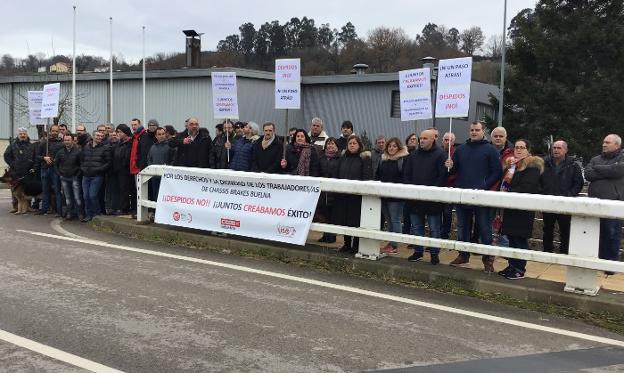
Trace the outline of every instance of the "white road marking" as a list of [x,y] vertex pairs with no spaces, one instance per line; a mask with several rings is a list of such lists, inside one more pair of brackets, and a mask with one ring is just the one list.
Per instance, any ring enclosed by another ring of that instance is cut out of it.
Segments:
[[80,357],[63,351],[22,337],[0,329],[0,340],[3,340],[7,342],[32,351],[66,363],[78,367],[94,372],[112,373],[115,372],[124,372]]
[[61,223],[62,219],[56,218],[58,219],[53,219],[50,224],[51,228],[57,232],[65,236],[74,238],[79,239],[85,239],[87,238],[72,233],[62,228]]
[[217,262],[191,257],[135,248],[89,239],[80,239],[24,230],[17,231],[37,236],[82,243],[137,253],[179,260],[207,265],[282,279],[352,293],[422,307],[475,318],[519,327],[569,337],[620,347],[624,347],[624,341],[608,338],[525,322],[467,310],[426,302],[411,299],[367,290],[349,286],[340,285],[322,281],[267,271],[236,265]]

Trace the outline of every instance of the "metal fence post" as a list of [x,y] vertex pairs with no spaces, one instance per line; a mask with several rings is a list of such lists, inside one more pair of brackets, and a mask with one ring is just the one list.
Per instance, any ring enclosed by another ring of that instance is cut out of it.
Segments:
[[[362,196],[360,227],[363,228],[379,230],[380,228],[381,214],[381,199],[376,196],[366,196]],[[358,258],[363,258],[372,260],[376,260],[380,258],[379,249],[379,241],[371,239],[359,239],[359,252],[354,255]]]
[[[571,221],[569,251],[569,255],[590,258],[598,258],[598,249],[600,229],[600,219],[595,217],[572,216]],[[593,296],[597,295],[601,285],[598,279],[598,271],[590,269],[569,266],[567,267],[566,284],[563,291]]]
[[136,175],[137,199],[137,221],[142,222],[148,221],[148,208],[142,204],[142,201],[146,201],[149,199],[148,192],[148,183],[151,176],[144,176],[140,173]]

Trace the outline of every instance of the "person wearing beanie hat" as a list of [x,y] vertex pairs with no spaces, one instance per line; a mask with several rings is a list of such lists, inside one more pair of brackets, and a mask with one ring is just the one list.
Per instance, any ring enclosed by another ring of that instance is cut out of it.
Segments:
[[126,135],[128,137],[132,137],[132,131],[129,126],[125,125],[127,124],[121,123],[123,124],[119,124],[116,128],[116,131],[120,131]]
[[131,191],[134,187],[134,179],[131,175],[130,170],[130,160],[133,138],[132,131],[128,125],[124,124],[120,124],[115,128],[119,138],[118,142],[113,148],[113,165],[110,180],[112,189],[114,190],[113,195],[115,195],[114,201],[111,205],[111,210],[117,215],[130,213],[130,209]]
[[243,137],[237,140],[233,145],[231,149],[231,158],[230,167],[232,170],[243,171],[250,171],[251,167],[254,143],[260,138],[258,134],[259,130],[257,123],[253,122],[248,122],[243,129]]

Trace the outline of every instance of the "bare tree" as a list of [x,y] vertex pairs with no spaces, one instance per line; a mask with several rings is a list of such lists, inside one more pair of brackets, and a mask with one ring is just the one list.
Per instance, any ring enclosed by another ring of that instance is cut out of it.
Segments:
[[485,40],[485,37],[480,27],[475,26],[463,31],[460,35],[461,46],[461,50],[465,53],[469,55],[474,55],[474,53],[480,50]]

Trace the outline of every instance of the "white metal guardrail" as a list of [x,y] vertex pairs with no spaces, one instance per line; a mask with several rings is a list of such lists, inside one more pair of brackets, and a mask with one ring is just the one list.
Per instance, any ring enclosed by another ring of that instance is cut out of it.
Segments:
[[[360,238],[358,257],[373,259],[379,258],[380,241],[392,241],[410,244],[464,251],[478,254],[500,256],[567,266],[565,291],[595,296],[600,288],[599,271],[624,272],[624,262],[604,260],[598,258],[598,250],[600,218],[611,218],[624,219],[624,202],[584,197],[564,197],[529,194],[511,193],[387,183],[376,181],[357,181],[337,179],[319,178],[322,191],[362,195],[362,202],[360,227],[349,227],[317,223],[313,223],[311,229],[315,231],[349,235]],[[379,225],[381,214],[381,200],[384,196],[407,200],[422,200],[455,204],[517,209],[567,214],[572,216],[570,233],[569,254],[558,254],[527,250],[424,237],[381,231]],[[154,176],[161,176],[164,171],[164,166],[149,166],[138,175],[137,190],[137,220],[144,221],[148,219],[147,208],[156,208],[156,202],[148,199],[147,181]],[[221,175],[236,176],[238,171],[192,168],[196,172],[201,172],[213,177]],[[257,176],[264,179],[301,178],[300,176],[246,173],[246,176]]]

